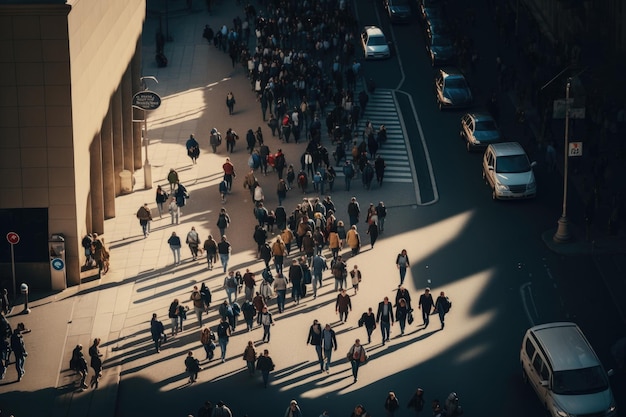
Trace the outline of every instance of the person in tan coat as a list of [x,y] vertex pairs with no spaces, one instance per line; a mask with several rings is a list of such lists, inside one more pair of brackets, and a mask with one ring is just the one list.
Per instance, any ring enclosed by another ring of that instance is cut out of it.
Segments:
[[331,231],[328,236],[328,241],[329,249],[330,249],[334,260],[336,260],[337,256],[339,253],[339,251],[342,246],[342,242],[337,232],[335,231]]
[[282,240],[285,245],[287,255],[289,255],[292,243],[295,237],[292,231],[287,226],[282,232],[280,236],[281,236]]
[[359,234],[358,234],[356,225],[353,225],[349,231],[347,233],[346,237],[346,241],[349,247],[351,248],[353,257],[359,253],[361,243]]
[[274,258],[274,262],[277,274],[282,274],[283,270],[284,257],[288,254],[287,248],[280,234],[272,245],[272,255]]

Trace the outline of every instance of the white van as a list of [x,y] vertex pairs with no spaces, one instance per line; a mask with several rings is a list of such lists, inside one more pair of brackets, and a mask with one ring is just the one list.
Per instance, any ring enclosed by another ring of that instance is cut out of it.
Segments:
[[490,144],[485,151],[483,158],[483,178],[492,190],[492,197],[494,200],[505,199],[515,199],[534,198],[536,195],[536,184],[533,169],[537,162],[530,162],[527,155],[521,145],[516,142],[506,142],[502,143]]
[[598,417],[615,417],[617,414],[615,402],[611,391],[607,375],[594,351],[577,325],[569,322],[558,322],[536,326],[527,330],[522,343],[520,357],[523,378],[534,389],[550,416],[557,417],[577,417],[581,416]]

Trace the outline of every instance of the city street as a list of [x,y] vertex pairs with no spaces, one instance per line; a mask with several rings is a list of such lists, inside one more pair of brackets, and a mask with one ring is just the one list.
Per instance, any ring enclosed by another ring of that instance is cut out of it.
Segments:
[[[528,201],[494,202],[481,176],[481,153],[469,154],[459,136],[460,111],[439,112],[433,91],[433,70],[426,55],[421,27],[416,20],[404,25],[390,25],[380,0],[357,1],[354,10],[360,25],[378,24],[394,44],[396,55],[386,61],[363,62],[364,79],[372,78],[377,86],[368,114],[394,126],[397,135],[381,153],[398,168],[387,173],[390,180],[367,191],[357,179],[348,193],[339,176],[332,194],[339,218],[347,222],[347,203],[355,195],[364,213],[370,203],[384,202],[388,210],[385,231],[371,249],[363,214],[358,229],[364,246],[355,258],[346,247],[348,271],[356,264],[364,275],[356,296],[350,287],[352,310],[344,325],[335,312],[336,293],[330,271],[324,272],[324,284],[315,300],[309,293],[297,306],[288,296],[285,312],[278,313],[274,298],[269,305],[275,321],[269,343],[262,342],[262,327],[247,333],[242,318],[229,342],[225,364],[219,360],[219,346],[214,360],[205,362],[198,323],[191,309],[182,333],[168,340],[157,354],[150,336],[150,316],[156,312],[169,334],[168,306],[174,298],[193,308],[189,298],[194,285],[207,284],[213,296],[209,315],[204,316],[203,325],[214,329],[219,321],[218,306],[226,299],[221,264],[208,271],[205,258],[193,261],[185,243],[182,249],[183,264],[174,265],[167,239],[174,230],[182,240],[193,225],[203,241],[210,234],[217,237],[217,213],[224,206],[233,221],[225,233],[234,249],[227,268],[255,271],[259,285],[263,262],[257,258],[253,235],[255,221],[250,193],[241,185],[248,169],[245,135],[260,126],[272,154],[281,147],[289,164],[299,167],[306,144],[283,143],[268,129],[243,68],[201,37],[206,23],[215,29],[244,13],[241,5],[221,0],[209,16],[202,2],[194,2],[193,11],[170,12],[168,30],[172,40],[164,46],[170,64],[164,68],[156,67],[154,36],[160,20],[149,12],[143,35],[144,76],[153,75],[160,82],[148,86],[163,98],[162,106],[148,115],[149,151],[154,188],[144,189],[142,170],[135,173],[135,193],[116,198],[117,217],[106,221],[104,239],[111,252],[111,273],[56,294],[39,296],[31,303],[32,314],[10,318],[13,325],[22,320],[32,332],[24,336],[29,355],[24,380],[17,384],[12,366],[0,386],[0,410],[19,416],[193,416],[205,401],[224,401],[236,417],[279,416],[295,398],[304,415],[314,417],[327,410],[330,416],[349,416],[356,404],[363,404],[371,416],[383,415],[385,396],[393,390],[401,403],[396,417],[415,415],[406,405],[418,386],[425,390],[424,415],[431,415],[431,402],[456,391],[467,416],[495,413],[516,417],[543,416],[542,405],[520,376],[519,352],[523,333],[532,325],[553,321],[576,321],[608,368],[611,364],[609,348],[624,332],[624,325],[599,278],[590,255],[568,256],[551,251],[541,237],[556,226],[561,207],[562,178],[546,171],[542,151],[533,148],[530,157],[537,165],[538,198]],[[404,285],[411,295],[415,321],[401,336],[397,322],[392,328],[390,341],[382,346],[379,327],[366,347],[369,357],[354,383],[346,354],[356,339],[367,340],[366,331],[356,323],[369,306],[375,310],[385,296],[394,301],[400,278],[394,261],[401,250],[406,248],[411,265]],[[498,53],[494,22],[488,17],[486,1],[476,2],[476,21],[469,29],[482,58],[471,80],[477,109],[482,107],[493,88],[494,61]],[[104,374],[99,389],[76,392],[68,365],[72,350],[78,342],[87,347],[95,337],[103,338]],[[179,225],[171,225],[169,213],[159,216],[153,199],[157,184],[169,191],[166,176],[174,167],[190,194]],[[339,346],[333,354],[330,374],[320,372],[314,347],[305,343],[313,319],[333,325]],[[427,286],[435,297],[443,290],[453,303],[442,330],[436,314],[424,330],[417,300]],[[259,375],[250,378],[241,354],[250,339],[259,353],[267,348],[276,366],[265,389]],[[507,139],[520,140],[514,105],[502,94],[500,126]],[[223,134],[231,127],[241,136],[232,155],[223,144],[215,155],[208,144],[209,131],[215,126]],[[277,207],[276,172],[256,172],[268,209]],[[226,156],[233,161],[237,175],[224,205],[217,190]],[[154,217],[149,236],[144,240],[135,212],[147,201]],[[202,361],[197,383],[189,384],[183,361],[190,350]],[[193,133],[202,149],[196,165],[188,158],[184,144]],[[283,205],[289,214],[303,198],[317,195],[292,189]],[[582,226],[582,207],[575,194],[571,196],[571,219]],[[619,404],[626,385],[622,374],[611,381]],[[229,116],[225,101],[228,91],[236,97],[235,113]],[[332,151],[325,131],[322,142]]]

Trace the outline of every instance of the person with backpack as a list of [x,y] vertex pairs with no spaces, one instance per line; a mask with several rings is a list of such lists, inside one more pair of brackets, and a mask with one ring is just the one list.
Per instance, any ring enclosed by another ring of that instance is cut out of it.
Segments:
[[246,363],[248,370],[249,376],[253,376],[255,372],[255,363],[257,358],[257,354],[252,340],[249,340],[246,347],[244,350],[242,357]]
[[185,370],[189,373],[189,383],[193,383],[197,381],[198,374],[201,369],[199,365],[199,360],[193,356],[193,352],[188,350],[187,356],[184,362],[185,366]]
[[214,129],[211,129],[211,134],[209,137],[209,144],[211,145],[211,149],[213,149],[213,153],[217,153],[217,147],[221,145],[222,143],[222,133],[218,132],[216,128],[212,128]]
[[233,304],[233,295],[236,302],[237,295],[237,291],[238,283],[235,277],[235,272],[231,269],[228,273],[224,280],[223,287],[226,292],[229,304]]
[[227,150],[229,153],[233,153],[236,142],[239,138],[238,134],[231,128],[228,128],[226,132],[226,142]]
[[215,334],[206,326],[202,331],[200,340],[206,354],[205,360],[209,361],[213,359],[214,355],[215,345],[214,341],[216,340]]
[[269,355],[268,349],[264,349],[263,354],[257,359],[256,368],[257,370],[261,371],[263,383],[265,388],[267,388],[269,377],[269,373],[275,369],[275,365],[272,359]]
[[72,353],[72,357],[70,361],[70,368],[74,370],[80,377],[79,388],[81,391],[89,387],[87,385],[85,382],[88,371],[88,365],[86,360],[82,351],[83,347],[81,344],[77,344]]
[[229,115],[233,115],[234,113],[234,106],[236,103],[235,97],[234,96],[232,92],[229,92],[226,97],[226,103],[229,113]]
[[218,217],[216,224],[220,232],[220,236],[224,236],[225,234],[226,229],[229,227],[230,223],[230,218],[228,214],[225,209],[226,208],[221,208]]
[[298,187],[299,187],[304,195],[307,192],[308,184],[308,179],[306,173],[302,170],[301,170],[298,175],[297,180]]
[[145,204],[139,208],[136,214],[136,216],[139,220],[142,232],[146,239],[150,232],[150,221],[152,221],[151,211],[149,208],[147,203],[143,203]]
[[444,291],[441,291],[435,302],[434,311],[432,312],[437,312],[439,316],[441,325],[441,329],[443,329],[445,325],[445,316],[449,311],[451,307],[451,303],[448,297],[446,296]]
[[186,237],[186,243],[188,244],[190,251],[192,255],[192,260],[196,260],[198,255],[200,242],[200,239],[195,227],[191,227],[191,229],[188,233]]
[[196,164],[200,153],[199,146],[199,145],[195,138],[193,134],[190,134],[190,136],[186,143],[186,147],[188,156],[189,156],[192,161],[193,164]]

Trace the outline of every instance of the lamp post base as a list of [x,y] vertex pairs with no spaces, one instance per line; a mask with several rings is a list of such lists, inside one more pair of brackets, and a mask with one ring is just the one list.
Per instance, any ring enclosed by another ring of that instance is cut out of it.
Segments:
[[554,242],[559,243],[566,243],[572,240],[572,236],[569,232],[569,227],[568,220],[566,216],[561,216],[558,221],[558,227],[556,232],[553,237]]
[[144,188],[147,189],[151,189],[152,187],[152,181],[151,166],[147,160],[144,164],[143,168],[144,172]]

